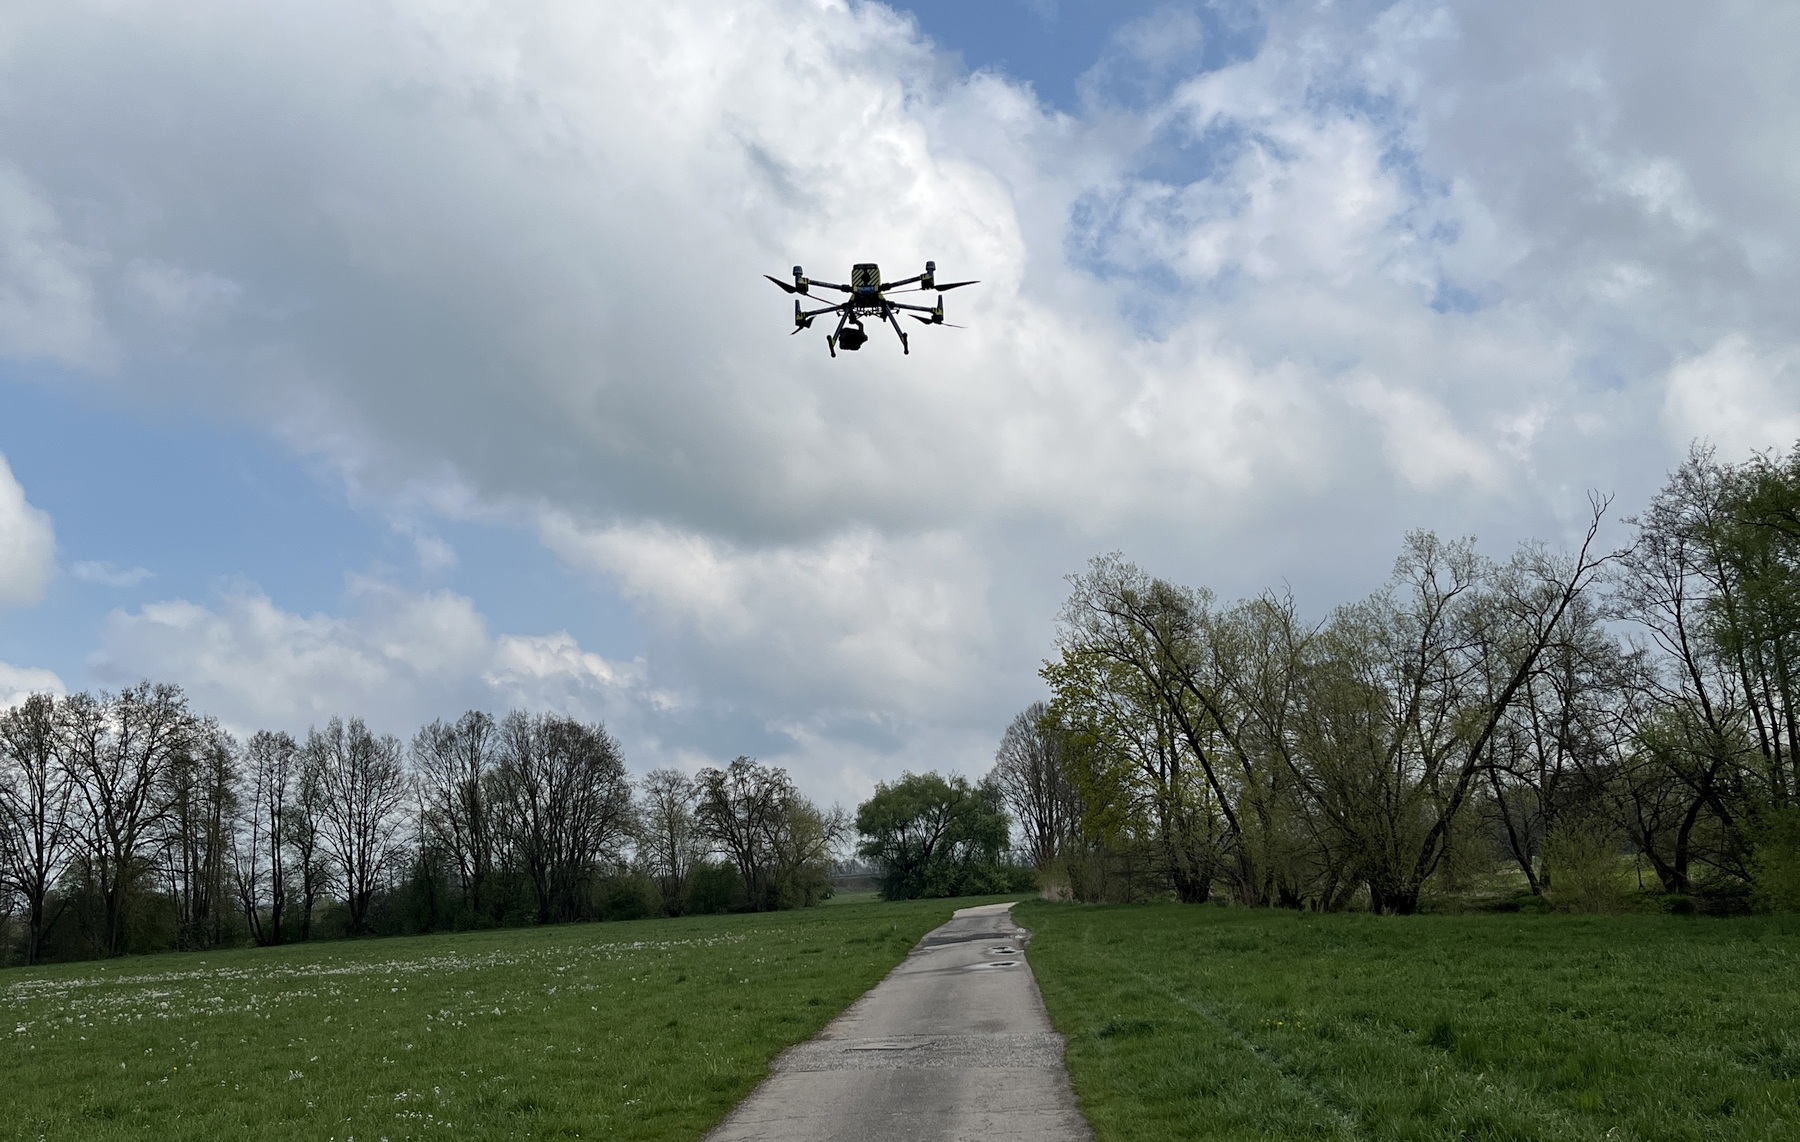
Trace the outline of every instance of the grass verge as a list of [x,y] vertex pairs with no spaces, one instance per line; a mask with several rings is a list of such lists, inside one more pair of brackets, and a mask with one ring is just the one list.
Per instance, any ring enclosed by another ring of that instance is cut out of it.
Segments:
[[759,1081],[776,1052],[813,1034],[896,964],[920,937],[970,900],[850,905],[786,913],[647,921],[151,957],[0,972],[0,1136],[25,1139],[267,1139],[582,1138],[680,1140],[695,1139]]
[[1173,905],[1111,908],[1029,903],[1014,913],[1034,934],[1029,955],[1054,1023],[1067,1037],[1071,1079],[1100,1142],[1176,1139],[1800,1139],[1800,921],[1793,917],[1717,920],[1653,916],[1328,916]]

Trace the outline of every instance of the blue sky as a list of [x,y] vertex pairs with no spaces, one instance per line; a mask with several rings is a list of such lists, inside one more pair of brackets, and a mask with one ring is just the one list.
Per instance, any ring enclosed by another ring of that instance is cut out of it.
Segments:
[[[1478,3],[1240,4],[762,0],[612,10],[556,0],[498,10],[383,4],[25,3],[0,14],[0,688],[0,696],[168,677],[236,729],[292,728],[341,711],[398,733],[470,705],[554,707],[608,721],[638,769],[755,754],[789,766],[816,796],[849,801],[903,768],[984,769],[1010,714],[1037,696],[1065,575],[1109,549],[1227,598],[1286,583],[1312,614],[1375,588],[1409,526],[1479,534],[1496,554],[1523,537],[1565,540],[1593,487],[1617,492],[1625,515],[1697,437],[1735,456],[1800,438],[1799,207],[1792,13],[1728,3],[1699,25],[1674,7],[1519,5],[1503,17]],[[921,330],[907,358],[886,338],[832,361],[816,334],[787,338],[787,299],[757,277],[802,261],[815,274],[867,257],[984,281],[946,298],[956,330]]]

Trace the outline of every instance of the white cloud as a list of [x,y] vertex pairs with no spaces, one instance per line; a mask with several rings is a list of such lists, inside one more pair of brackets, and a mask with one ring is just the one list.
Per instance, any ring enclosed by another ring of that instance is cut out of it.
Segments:
[[46,693],[58,695],[66,693],[65,685],[53,671],[35,668],[23,668],[0,662],[0,711],[16,706],[33,694]]
[[1441,404],[1419,393],[1389,388],[1372,379],[1362,379],[1350,388],[1351,399],[1382,422],[1386,455],[1390,463],[1418,489],[1433,490],[1464,480],[1483,488],[1494,488],[1502,478],[1501,464],[1489,450],[1458,428]]
[[[675,722],[728,710],[783,740],[818,773],[871,772],[922,747],[965,752],[1032,693],[1063,573],[1097,549],[1124,548],[1178,577],[1246,591],[1287,576],[1320,608],[1368,588],[1408,525],[1554,539],[1583,486],[1642,498],[1695,431],[1741,449],[1789,435],[1800,237],[1793,130],[1800,7],[1750,4],[1692,16],[1615,0],[1537,15],[1471,2],[1253,5],[1255,52],[1209,71],[1195,63],[1217,9],[1171,10],[1124,31],[1092,77],[1079,115],[1053,113],[1000,73],[965,76],[881,4],[815,0],[448,6],[379,1],[25,0],[1,16],[0,209],[0,353],[122,365],[103,383],[264,424],[338,467],[359,503],[404,519],[426,574],[457,565],[433,517],[511,519],[654,620],[653,664],[631,678],[665,719],[644,732],[681,757]],[[364,681],[409,710],[457,687],[612,693],[578,647],[491,636],[469,598],[373,594],[356,619],[293,616],[254,596],[115,618],[107,651],[190,668],[237,708],[296,717],[355,699]],[[909,358],[887,339],[829,361],[820,334],[786,337],[787,299],[757,277],[799,262],[826,278],[867,257],[907,272],[925,259],[984,284],[947,296],[958,330],[916,330]]]
[[111,347],[96,313],[90,268],[100,259],[66,239],[59,214],[43,192],[0,152],[0,355],[48,359],[72,365],[100,366],[111,358]]
[[124,589],[134,587],[153,577],[154,573],[143,567],[124,569],[104,561],[78,561],[70,566],[70,572],[75,578],[85,582],[118,589]]
[[454,568],[458,562],[458,557],[453,547],[440,537],[422,533],[413,535],[415,552],[422,569],[428,573],[444,571]]
[[14,476],[4,456],[0,454],[0,606],[33,604],[40,600],[55,571],[55,537],[50,515],[28,503],[23,489]]
[[211,607],[181,600],[152,603],[133,611],[116,610],[108,617],[93,669],[100,678],[115,684],[146,676],[183,685],[197,705],[237,729],[279,728],[297,731],[335,715],[360,715],[386,730],[407,735],[421,723],[469,708],[502,709],[516,705],[551,709],[587,718],[604,718],[624,708],[636,681],[636,667],[616,665],[583,650],[566,634],[494,637],[469,598],[444,591],[415,594],[372,580],[352,580],[353,615],[289,613],[256,591],[233,591]]
[[889,713],[911,718],[944,712],[970,699],[969,682],[990,650],[981,561],[954,536],[939,534],[896,539],[863,528],[808,545],[744,549],[667,527],[583,529],[566,517],[550,515],[539,526],[544,541],[573,567],[608,577],[693,647],[689,670],[709,682],[726,683],[761,707],[790,708],[795,701],[876,718]]
[[1796,353],[1758,354],[1745,336],[1734,334],[1723,338],[1707,352],[1680,360],[1669,370],[1664,415],[1671,439],[1679,443],[1701,437],[1714,443],[1728,459],[1771,448],[1792,448],[1800,438],[1800,370],[1795,370]]

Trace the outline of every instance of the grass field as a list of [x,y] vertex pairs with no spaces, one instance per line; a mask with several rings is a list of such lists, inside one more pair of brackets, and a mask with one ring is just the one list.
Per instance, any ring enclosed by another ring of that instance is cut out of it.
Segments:
[[1655,916],[1322,916],[1172,905],[1107,908],[1031,903],[1014,913],[1034,934],[1030,958],[1054,1021],[1067,1037],[1071,1079],[1101,1142],[1189,1139],[1800,1139],[1800,917],[1718,920]]
[[0,1136],[25,1139],[289,1139],[578,1138],[695,1139],[756,1083],[780,1048],[809,1037],[896,964],[919,937],[969,900],[899,904],[860,903],[789,913],[647,921],[155,957],[0,971]]

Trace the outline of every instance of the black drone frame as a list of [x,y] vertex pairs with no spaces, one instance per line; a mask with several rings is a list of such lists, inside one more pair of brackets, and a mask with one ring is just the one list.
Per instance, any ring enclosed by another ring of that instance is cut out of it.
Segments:
[[[908,336],[897,321],[902,312],[925,325],[948,325],[952,328],[963,328],[944,321],[942,292],[979,282],[973,280],[940,284],[935,281],[935,263],[927,260],[923,274],[891,282],[881,282],[875,286],[851,286],[808,279],[800,266],[793,267],[793,285],[769,275],[764,276],[789,294],[809,295],[812,288],[828,289],[851,295],[842,302],[812,310],[803,309],[799,298],[795,300],[794,334],[811,327],[817,317],[834,313],[840,315],[836,329],[827,336],[828,348],[834,359],[840,346],[847,351],[857,351],[869,339],[862,318],[872,317],[891,325],[899,338],[905,354],[910,354]],[[893,301],[886,296],[890,290],[905,292],[935,291],[940,295],[935,306],[929,307]]]

